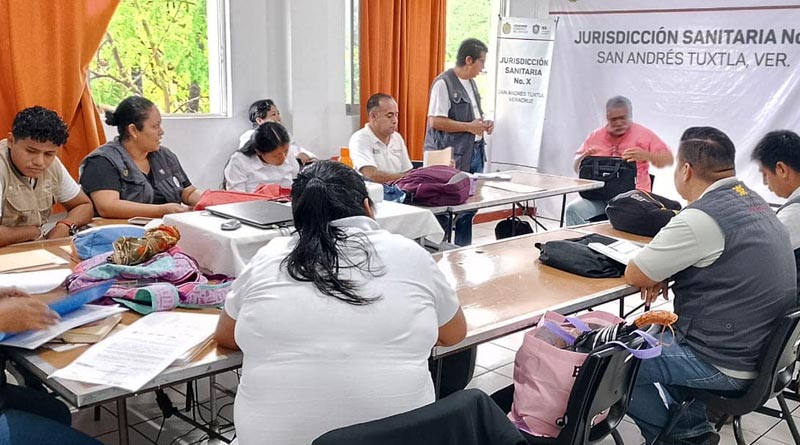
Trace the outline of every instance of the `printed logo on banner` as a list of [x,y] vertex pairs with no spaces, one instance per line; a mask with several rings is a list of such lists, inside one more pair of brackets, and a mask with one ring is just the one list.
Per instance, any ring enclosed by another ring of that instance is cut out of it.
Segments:
[[511,24],[507,22],[505,22],[502,26],[502,31],[504,34],[508,34],[511,32],[512,28]]
[[540,26],[538,25],[533,25],[532,29],[532,33],[537,34],[539,34],[540,30]]

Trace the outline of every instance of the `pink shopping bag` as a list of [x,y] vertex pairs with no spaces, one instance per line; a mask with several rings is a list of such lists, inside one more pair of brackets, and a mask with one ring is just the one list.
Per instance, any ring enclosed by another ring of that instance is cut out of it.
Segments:
[[[568,333],[577,336],[587,327],[593,329],[623,322],[621,318],[604,311],[592,311],[576,317],[580,321],[570,322],[567,317],[554,312],[546,312],[537,327],[525,334],[522,346],[516,354],[514,370],[514,402],[508,416],[519,428],[533,435],[557,438],[563,426],[567,405],[576,377],[588,354],[567,350],[569,344],[563,333],[558,333],[556,329],[548,329],[545,325],[549,322],[555,324]],[[602,421],[606,416],[601,413],[594,421]]]

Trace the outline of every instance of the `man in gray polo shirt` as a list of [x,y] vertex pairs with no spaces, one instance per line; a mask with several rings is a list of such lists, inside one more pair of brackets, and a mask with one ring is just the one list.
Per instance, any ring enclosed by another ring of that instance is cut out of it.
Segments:
[[[674,178],[676,189],[690,204],[668,223],[628,265],[624,278],[631,284],[640,287],[645,300],[650,303],[663,293],[666,298],[666,282],[673,280],[674,308],[679,317],[674,334],[667,332],[663,338],[664,349],[661,357],[643,361],[632,397],[629,414],[640,428],[648,444],[652,443],[669,418],[668,407],[681,400],[680,386],[725,391],[740,391],[746,389],[755,377],[760,354],[772,331],[774,321],[797,303],[795,265],[787,231],[764,200],[735,177],[735,148],[729,138],[719,130],[709,127],[693,127],[686,130],[681,138]],[[668,444],[717,444],[720,438],[706,418],[704,403],[695,402],[663,443]],[[663,398],[654,383],[658,383],[663,390]]]

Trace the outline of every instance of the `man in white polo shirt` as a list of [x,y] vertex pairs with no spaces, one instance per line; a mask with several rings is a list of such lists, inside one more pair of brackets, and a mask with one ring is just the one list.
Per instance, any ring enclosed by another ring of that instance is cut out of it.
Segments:
[[413,168],[402,136],[397,132],[398,118],[398,107],[396,102],[390,95],[382,93],[376,93],[369,98],[366,106],[370,121],[361,129],[355,132],[351,137],[349,143],[350,153],[355,169],[365,177],[375,182],[383,183],[388,182],[401,178],[405,173]]

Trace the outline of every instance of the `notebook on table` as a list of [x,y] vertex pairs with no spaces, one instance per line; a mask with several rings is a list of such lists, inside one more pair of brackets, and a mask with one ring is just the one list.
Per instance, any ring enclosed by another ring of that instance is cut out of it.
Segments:
[[263,229],[273,228],[275,226],[284,226],[289,225],[293,222],[292,209],[290,205],[264,200],[253,201],[225,204],[206,207],[206,210],[215,215],[238,220],[242,223]]

